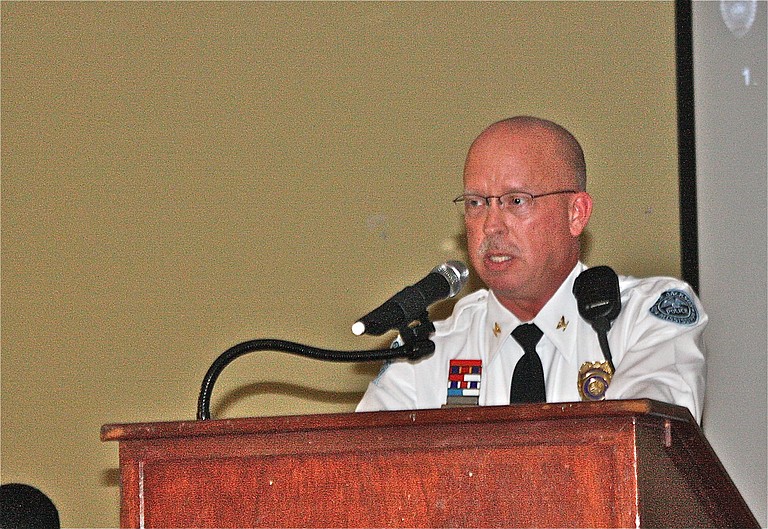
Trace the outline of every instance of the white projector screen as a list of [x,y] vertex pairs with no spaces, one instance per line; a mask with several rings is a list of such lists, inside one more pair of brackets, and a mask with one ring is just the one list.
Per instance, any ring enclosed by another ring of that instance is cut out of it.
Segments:
[[706,335],[708,354],[708,372],[703,424],[705,434],[762,526],[766,527],[766,448],[768,444],[766,429],[766,340],[766,234],[768,230],[766,223],[766,1],[695,1],[692,6],[694,70],[696,178],[700,294],[711,320]]

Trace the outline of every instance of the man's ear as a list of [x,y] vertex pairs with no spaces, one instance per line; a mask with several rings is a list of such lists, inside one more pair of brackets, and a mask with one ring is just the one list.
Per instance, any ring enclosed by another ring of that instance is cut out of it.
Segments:
[[575,237],[579,237],[587,224],[591,215],[592,209],[592,198],[587,192],[579,192],[573,196],[570,205],[570,232]]

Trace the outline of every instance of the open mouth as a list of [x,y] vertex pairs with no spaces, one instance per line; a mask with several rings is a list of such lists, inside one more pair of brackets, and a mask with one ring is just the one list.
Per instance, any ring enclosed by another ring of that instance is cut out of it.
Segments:
[[486,255],[486,259],[491,262],[497,264],[503,263],[512,260],[512,257],[509,255]]

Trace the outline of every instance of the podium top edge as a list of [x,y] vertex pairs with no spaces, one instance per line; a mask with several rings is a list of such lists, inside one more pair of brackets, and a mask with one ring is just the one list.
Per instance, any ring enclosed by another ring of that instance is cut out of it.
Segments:
[[146,439],[255,434],[279,431],[322,430],[329,429],[352,429],[376,427],[449,423],[476,423],[542,420],[581,419],[592,417],[636,417],[645,416],[695,424],[695,420],[686,408],[649,399],[590,402],[575,402],[463,407],[452,408],[285,416],[276,416],[220,419],[116,424],[106,424],[101,429],[101,441],[124,441]]

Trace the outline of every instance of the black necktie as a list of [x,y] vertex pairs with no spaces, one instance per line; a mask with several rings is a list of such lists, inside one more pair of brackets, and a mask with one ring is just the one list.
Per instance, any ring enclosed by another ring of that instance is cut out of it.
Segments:
[[543,334],[541,330],[534,324],[525,324],[518,326],[511,334],[524,349],[524,355],[518,362],[514,371],[511,386],[510,403],[546,402],[546,396],[542,363],[536,351],[536,346]]

